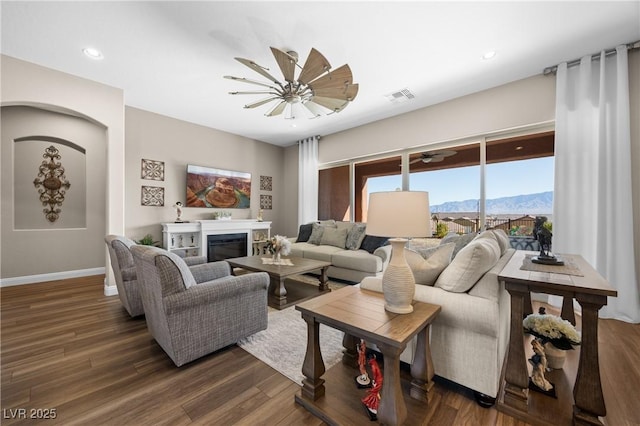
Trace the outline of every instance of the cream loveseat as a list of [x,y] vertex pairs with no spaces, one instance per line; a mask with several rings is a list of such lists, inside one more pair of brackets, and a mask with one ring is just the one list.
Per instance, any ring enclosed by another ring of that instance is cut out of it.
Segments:
[[[500,376],[509,337],[510,301],[509,295],[497,276],[516,250],[509,247],[509,237],[501,230],[484,231],[466,245],[450,243],[445,238],[441,244],[420,254],[405,248],[405,253],[417,283],[414,300],[441,305],[442,310],[432,324],[430,340],[435,374],[473,390],[480,405],[487,406],[493,404],[498,393]],[[381,277],[363,279],[359,286],[363,289],[382,292]],[[415,345],[415,339],[401,355],[401,361],[412,362]],[[449,259],[455,249],[459,249],[449,264]]]
[[388,239],[380,237],[374,237],[366,235],[366,225],[362,223],[343,222],[329,220],[301,225],[298,236],[292,240],[291,255],[306,258],[330,262],[332,265],[328,268],[327,275],[332,278],[357,283],[367,277],[381,276],[390,261],[391,246],[385,245]]

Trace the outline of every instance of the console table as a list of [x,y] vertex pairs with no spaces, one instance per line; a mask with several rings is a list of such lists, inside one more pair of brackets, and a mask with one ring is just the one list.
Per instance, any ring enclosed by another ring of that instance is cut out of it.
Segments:
[[[529,403],[528,381],[529,379],[523,339],[523,319],[526,314],[531,312],[530,293],[534,292],[562,296],[564,300],[561,317],[575,323],[573,308],[573,298],[582,306],[582,340],[577,373],[573,389],[573,403],[572,422],[577,425],[598,425],[602,424],[598,417],[607,415],[601,384],[598,354],[598,310],[607,303],[607,297],[616,297],[618,292],[579,255],[557,255],[577,268],[582,276],[549,272],[539,272],[521,269],[526,256],[535,252],[517,251],[497,277],[504,283],[511,299],[510,339],[506,360],[506,368],[497,403],[498,410],[533,424],[559,424],[563,422],[551,412],[552,404],[544,404],[545,413],[536,411]],[[571,403],[559,399],[556,403]]]
[[[399,370],[400,364],[399,357],[411,339],[417,335],[417,344],[411,371],[410,395],[423,408],[427,406],[427,395],[433,384],[434,372],[429,343],[429,326],[440,311],[441,306],[418,302],[413,303],[414,311],[409,314],[399,314],[388,312],[384,309],[384,299],[382,294],[361,289],[357,287],[346,287],[296,305],[296,309],[300,310],[308,328],[307,349],[302,370],[305,377],[300,394],[295,396],[295,401],[329,424],[354,423],[353,405],[359,406],[354,419],[362,419],[362,424],[369,423],[359,398],[363,397],[357,391],[353,376],[336,378],[337,385],[328,389],[338,394],[337,398],[333,395],[332,403],[327,401],[329,395],[325,396],[325,380],[320,377],[326,372],[319,344],[319,324],[321,323],[345,332],[346,357],[356,352],[355,338],[362,338],[368,343],[374,343],[381,350],[384,360],[381,399],[377,415],[379,423],[387,425],[402,425],[407,419],[407,409],[403,395]],[[410,424],[418,420],[411,417]],[[340,406],[336,406],[336,398],[339,402]]]

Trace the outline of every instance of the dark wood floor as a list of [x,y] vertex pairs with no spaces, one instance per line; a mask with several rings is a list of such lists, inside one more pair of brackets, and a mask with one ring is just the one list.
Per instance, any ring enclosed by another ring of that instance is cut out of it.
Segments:
[[[117,298],[103,296],[102,276],[4,288],[0,289],[1,305],[1,424],[128,425],[234,424],[249,425],[319,425],[323,423],[294,403],[294,395],[300,387],[240,348],[233,346],[179,368],[175,366],[148,334],[144,319],[130,319]],[[600,340],[603,386],[608,410],[607,425],[640,425],[640,412],[637,408],[637,388],[640,383],[640,326],[607,320],[600,323]],[[435,425],[526,425],[493,409],[482,409],[475,403],[471,392],[439,379],[431,395],[429,413],[422,424]],[[32,416],[47,417],[55,419],[36,421]],[[373,424],[363,414],[363,425]]]

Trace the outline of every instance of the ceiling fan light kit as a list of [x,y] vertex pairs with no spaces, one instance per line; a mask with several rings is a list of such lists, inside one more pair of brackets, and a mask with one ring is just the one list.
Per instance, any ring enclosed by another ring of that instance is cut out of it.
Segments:
[[[276,101],[276,105],[270,108],[265,115],[270,117],[280,115],[284,112],[287,119],[294,119],[300,104],[305,112],[312,118],[341,111],[355,98],[358,92],[358,84],[354,84],[351,70],[348,64],[343,65],[335,70],[331,70],[331,65],[323,55],[313,47],[302,68],[298,64],[298,54],[293,51],[284,51],[271,46],[271,50],[282,73],[284,81],[278,79],[269,73],[269,69],[259,65],[252,60],[235,57],[236,60],[266,78],[270,82],[263,82],[240,77],[228,76],[223,77],[235,81],[262,86],[267,90],[241,91],[233,91],[228,93],[233,95],[246,94],[253,95],[260,94],[269,96],[255,102],[247,104],[243,108],[255,108]],[[299,76],[295,78],[296,67],[301,68]]]
[[423,163],[440,162],[444,161],[445,158],[456,154],[456,151],[448,150],[442,150],[436,151],[423,152],[420,157],[410,161],[410,164],[421,162]]

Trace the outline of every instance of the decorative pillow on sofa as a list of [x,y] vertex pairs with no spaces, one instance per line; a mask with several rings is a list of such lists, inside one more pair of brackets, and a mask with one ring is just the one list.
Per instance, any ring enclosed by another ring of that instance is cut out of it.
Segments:
[[358,250],[360,247],[365,236],[366,228],[366,224],[362,223],[355,223],[353,227],[349,230],[345,244],[345,248],[352,250]]
[[388,241],[389,237],[379,237],[375,236],[365,235],[360,247],[361,248],[372,254],[376,249],[385,245]]
[[320,244],[334,246],[340,248],[345,248],[345,243],[347,236],[348,229],[344,228],[325,227],[323,232],[321,238]]
[[310,236],[307,242],[311,244],[319,245],[321,241],[325,226],[321,225],[317,223],[313,223],[312,226],[312,231]]
[[510,248],[510,242],[509,237],[505,231],[506,230],[500,229],[492,229],[494,230],[490,230],[493,232],[497,238],[497,240],[501,250],[501,255],[504,255],[506,251]]
[[300,225],[300,226],[296,242],[307,242],[309,239],[311,235],[313,228],[313,223],[308,223],[310,224],[306,224]]
[[441,245],[432,248],[417,250],[405,248],[404,253],[408,264],[413,273],[416,284],[432,286],[435,282],[440,274],[450,263],[452,252],[456,244],[452,243]]
[[440,243],[441,245],[453,242],[456,244],[452,255],[452,259],[456,257],[457,253],[463,248],[477,237],[477,233],[471,233],[460,235],[456,234],[452,232],[443,238]]
[[460,293],[468,291],[479,279],[497,263],[500,258],[500,248],[496,239],[490,238],[481,238],[473,241],[460,250],[456,257],[452,260],[450,265],[444,269],[436,281],[435,286],[447,291]]
[[477,238],[488,238],[495,239],[498,243],[500,248],[501,254],[502,256],[510,246],[509,238],[504,230],[500,229],[492,229],[490,230],[486,230],[479,234]]

